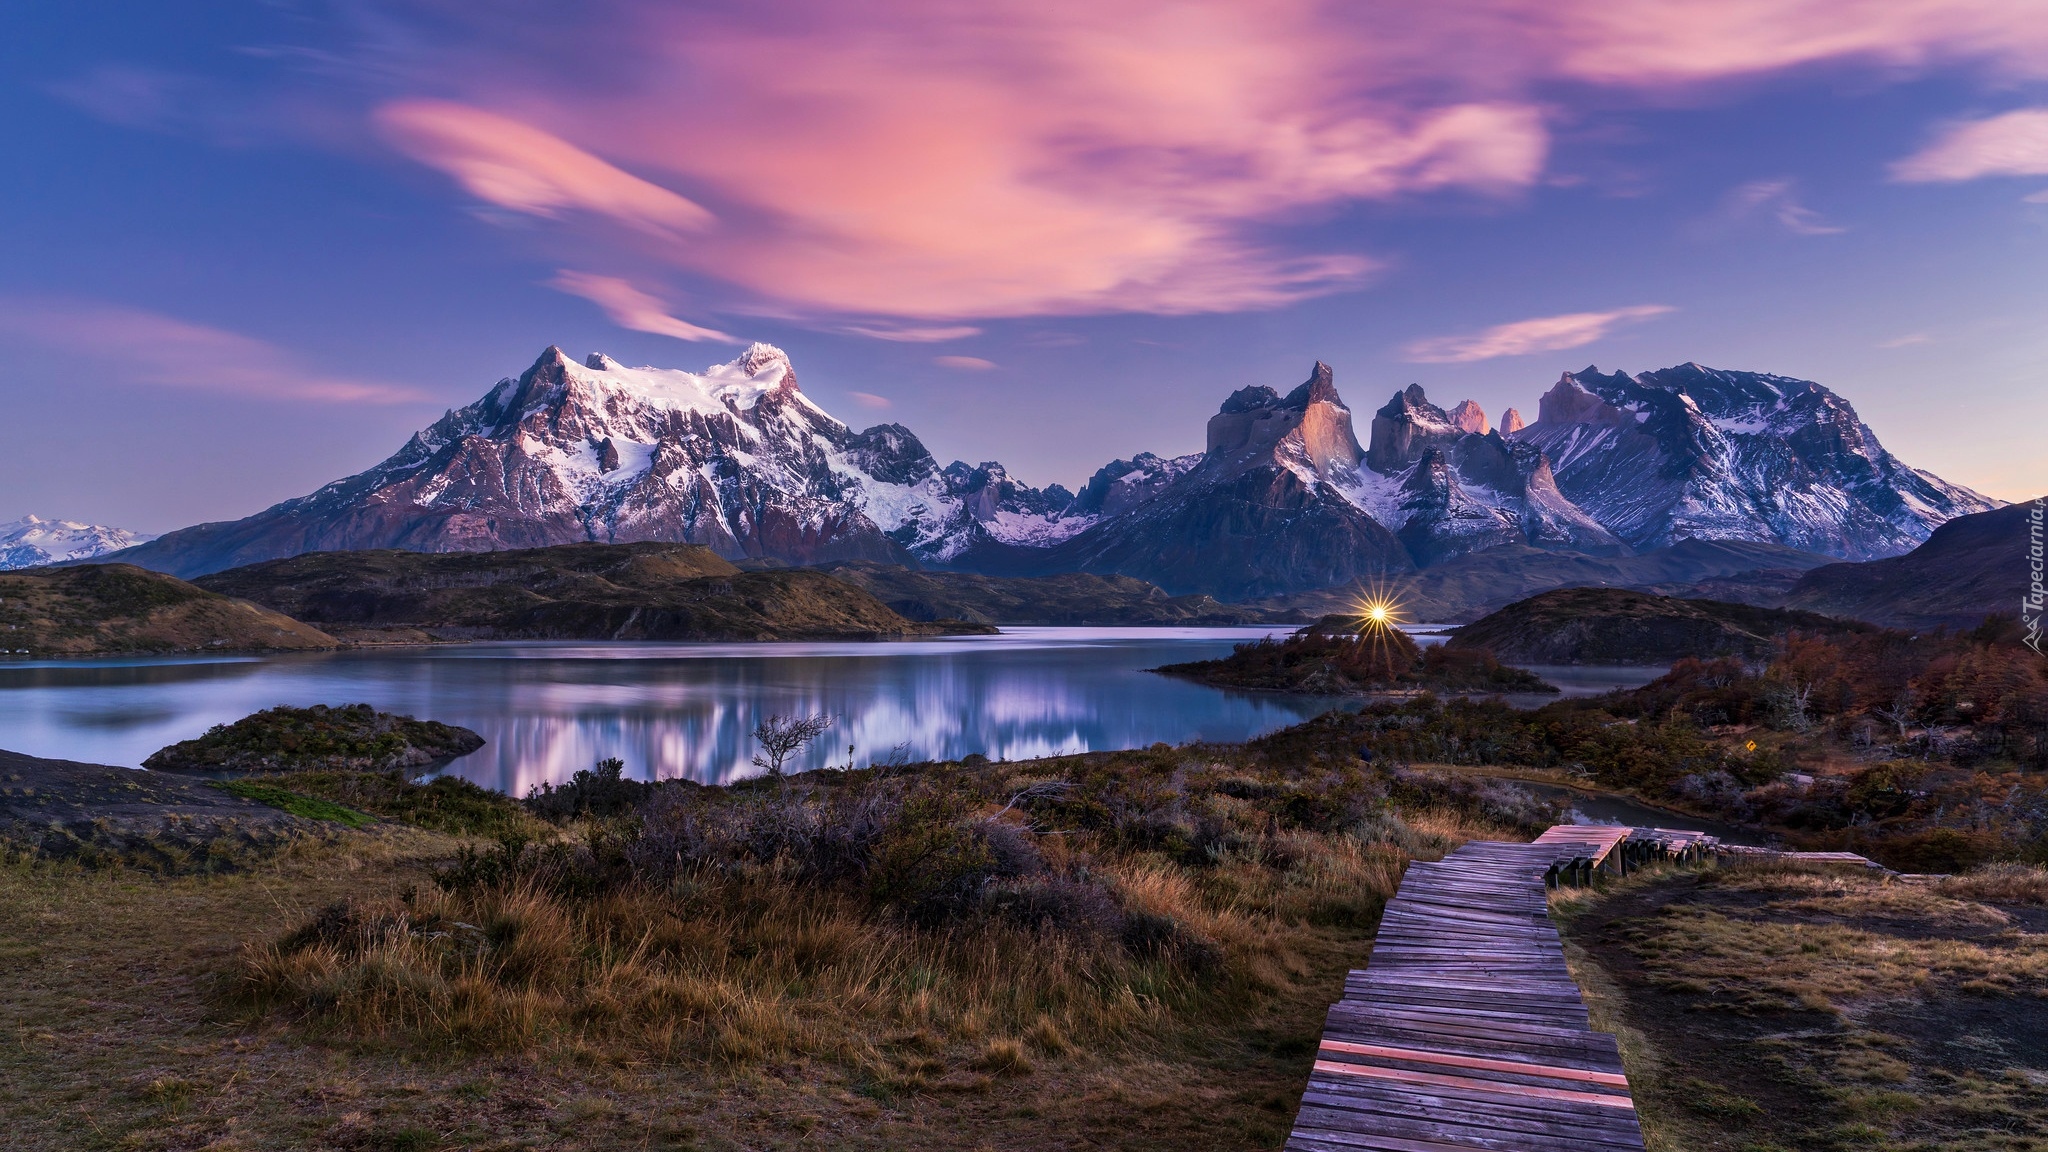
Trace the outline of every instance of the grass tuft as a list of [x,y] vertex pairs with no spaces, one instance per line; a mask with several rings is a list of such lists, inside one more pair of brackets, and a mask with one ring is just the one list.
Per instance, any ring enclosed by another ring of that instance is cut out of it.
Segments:
[[274,784],[244,780],[216,782],[213,786],[231,794],[269,806],[303,818],[339,823],[351,828],[361,828],[376,822],[374,817],[328,800],[289,790]]

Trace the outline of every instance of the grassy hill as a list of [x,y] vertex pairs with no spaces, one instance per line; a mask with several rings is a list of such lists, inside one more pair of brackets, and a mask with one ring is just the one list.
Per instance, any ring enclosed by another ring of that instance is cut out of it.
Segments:
[[1935,531],[1923,545],[1902,556],[1861,563],[1834,564],[1808,571],[1786,594],[1783,602],[1789,607],[1854,618],[1900,628],[1974,627],[1991,613],[2016,613],[2026,592],[2031,508],[2026,502],[1954,519]]
[[1793,630],[1823,634],[1873,630],[1868,626],[1811,613],[1713,601],[1681,599],[1615,588],[1568,588],[1546,592],[1508,606],[1456,631],[1449,643],[1454,648],[1487,648],[1500,658],[1519,663],[1552,664],[1663,664],[1687,657],[1705,658],[1731,656],[1754,660],[1769,657],[1777,638]]
[[193,586],[176,578],[121,563],[0,572],[0,650],[12,655],[38,657],[198,651],[291,650],[333,648],[339,643],[334,637],[271,609]]
[[956,619],[992,624],[1043,625],[1211,625],[1304,621],[1301,613],[1223,604],[1206,595],[1171,596],[1154,584],[1129,577],[1077,573],[1038,577],[1006,577],[957,572],[920,571],[900,566],[856,561],[822,566],[835,577],[866,589],[895,611],[912,620]]
[[784,569],[744,572],[699,545],[640,543],[620,545],[583,544],[490,552],[424,553],[390,550],[314,553],[237,568],[199,578],[200,587],[254,601],[352,639],[542,639],[713,640],[858,639],[983,630],[981,626],[910,622],[861,588],[813,569]]

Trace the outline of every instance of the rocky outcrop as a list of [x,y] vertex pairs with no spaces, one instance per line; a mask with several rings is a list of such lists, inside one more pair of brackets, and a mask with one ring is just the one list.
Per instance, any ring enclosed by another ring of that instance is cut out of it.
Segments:
[[1474,401],[1468,399],[1461,402],[1449,412],[1450,422],[1462,431],[1483,436],[1489,429],[1483,409]]

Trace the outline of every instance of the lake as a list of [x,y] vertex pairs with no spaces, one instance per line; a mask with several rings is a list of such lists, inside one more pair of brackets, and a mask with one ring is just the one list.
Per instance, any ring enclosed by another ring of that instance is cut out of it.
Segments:
[[[767,714],[829,713],[838,721],[798,768],[855,762],[951,759],[974,753],[1010,760],[1190,740],[1237,741],[1272,731],[1339,705],[1328,698],[1226,692],[1142,671],[1163,664],[1222,656],[1236,643],[1290,629],[1264,626],[1225,628],[1008,628],[1002,635],[892,642],[690,643],[491,643],[249,657],[187,657],[0,664],[0,748],[38,756],[134,766],[160,747],[274,705],[358,704],[473,728],[489,741],[483,749],[453,762],[447,771],[514,796],[616,755],[638,779],[683,777],[714,783],[753,773],[751,730]],[[1657,669],[1539,669],[1574,695],[1645,682]]]

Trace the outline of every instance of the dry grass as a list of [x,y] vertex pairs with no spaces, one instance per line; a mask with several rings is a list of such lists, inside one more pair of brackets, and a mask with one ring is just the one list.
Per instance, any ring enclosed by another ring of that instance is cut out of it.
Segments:
[[[1573,962],[1599,1024],[1617,1031],[1653,1152],[1864,1148],[1896,1151],[2048,1149],[2048,938],[2013,911],[1961,898],[1967,884],[1910,884],[1867,872],[1761,863],[1735,865],[1701,875],[1663,871],[1561,901]],[[2009,893],[2026,887],[1994,872],[1981,890]]]
[[[332,910],[298,931],[248,948],[236,974],[236,998],[259,1011],[280,1013],[336,1038],[479,1050],[560,1048],[595,1042],[621,1046],[639,1059],[730,1070],[798,1056],[835,1061],[887,1091],[921,1091],[932,1079],[933,1048],[954,1058],[1038,1036],[1093,1048],[1168,1031],[1183,1016],[1200,1016],[1295,990],[1316,970],[1300,939],[1312,924],[1367,924],[1398,881],[1405,855],[1345,838],[1291,837],[1284,872],[1245,860],[1200,873],[1146,858],[1101,868],[1129,908],[1178,924],[1221,950],[1215,972],[1055,933],[987,923],[932,931],[877,916],[853,896],[770,882],[686,877],[665,889],[633,888],[581,901],[522,886],[463,895],[433,892]],[[907,1048],[893,1039],[906,1033],[931,1038]]]
[[[311,847],[229,876],[159,878],[38,866],[0,868],[0,1124],[23,1149],[444,1148],[1278,1148],[1302,1089],[1326,1008],[1368,945],[1381,905],[1411,856],[1437,857],[1468,837],[1514,835],[1452,804],[1399,815],[1368,803],[1361,817],[1311,800],[1342,784],[1324,770],[1251,779],[1243,768],[1187,767],[1174,752],[1153,779],[1160,805],[1236,829],[1211,848],[1187,845],[1141,810],[1130,817],[1162,846],[1109,824],[1060,830],[1058,811],[1036,816],[1046,876],[1081,877],[1113,896],[1123,921],[1157,928],[1149,944],[986,917],[929,924],[877,904],[866,889],[798,884],[769,865],[696,871],[577,894],[526,881],[442,889],[434,881],[458,842],[420,831]],[[1072,766],[1004,766],[996,793]],[[1111,809],[1143,790],[1133,776],[1100,793]],[[1275,816],[1302,809],[1315,828]]]
[[2048,867],[2010,863],[1995,863],[1961,874],[1942,878],[1935,886],[1936,892],[1958,899],[2013,905],[2048,905]]

